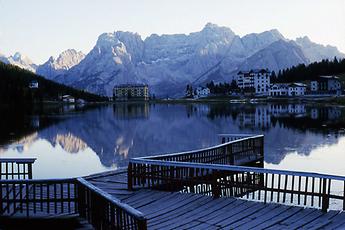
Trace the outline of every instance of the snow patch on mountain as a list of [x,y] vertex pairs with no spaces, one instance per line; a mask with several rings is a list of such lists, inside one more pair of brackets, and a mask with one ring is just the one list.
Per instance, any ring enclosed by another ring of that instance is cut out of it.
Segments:
[[34,72],[36,71],[37,65],[32,62],[28,57],[18,52],[15,53],[15,54],[8,57],[7,57],[4,55],[0,54],[0,61],[6,64],[11,64],[27,70]]
[[81,51],[77,52],[77,51],[73,49],[69,49],[65,51],[63,51],[55,60],[55,58],[51,56],[48,60],[48,61],[38,67],[36,73],[40,75],[44,76],[49,79],[53,79],[57,76],[66,73],[69,69],[78,64],[85,58],[85,53],[84,55]]

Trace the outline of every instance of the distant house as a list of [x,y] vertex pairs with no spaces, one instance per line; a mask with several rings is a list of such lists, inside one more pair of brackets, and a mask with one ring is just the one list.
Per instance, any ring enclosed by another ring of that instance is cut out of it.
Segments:
[[342,90],[341,82],[340,81],[338,77],[334,76],[320,76],[320,78],[316,80],[310,82],[310,89],[312,94],[327,94],[340,95]]
[[34,80],[29,83],[29,88],[32,89],[37,89],[39,86],[38,81]]
[[303,96],[307,93],[306,92],[307,85],[300,83],[292,83],[288,85],[288,96]]
[[149,92],[148,85],[144,84],[122,84],[120,85],[116,85],[113,90],[113,94],[114,100],[128,100],[135,99],[144,100],[148,100],[149,98]]
[[200,86],[196,88],[194,94],[194,98],[201,98],[206,97],[210,95],[210,89],[206,87],[205,87]]
[[238,87],[244,91],[250,91],[252,90],[257,95],[268,96],[270,91],[270,78],[272,73],[269,70],[265,69],[254,69],[256,70],[244,71],[239,71],[237,75],[237,83]]
[[279,97],[284,96],[288,96],[289,89],[288,91],[289,84],[285,83],[274,83],[276,84],[271,84],[270,89],[270,96],[275,96],[273,97],[277,96]]
[[77,98],[76,103],[81,105],[86,104],[86,101],[82,99],[78,99]]
[[63,95],[62,97],[62,101],[66,103],[75,103],[75,98],[73,96],[69,95]]

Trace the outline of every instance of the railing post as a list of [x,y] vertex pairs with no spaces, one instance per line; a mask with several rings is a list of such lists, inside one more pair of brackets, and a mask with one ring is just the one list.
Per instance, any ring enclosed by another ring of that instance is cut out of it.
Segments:
[[227,153],[229,157],[229,163],[230,165],[234,165],[235,163],[235,157],[232,151],[233,144],[229,144],[231,145],[227,145]]
[[215,172],[212,173],[212,185],[211,183],[212,194],[213,198],[219,198],[221,194],[220,188],[220,184],[218,184],[217,177],[218,177],[217,174],[218,174],[216,170]]
[[[189,180],[190,192],[193,193],[195,192],[194,187],[194,168],[189,168],[189,178],[187,178],[188,182]],[[195,175],[196,179],[197,181],[197,175]]]
[[79,181],[76,184],[77,194],[78,194],[77,201],[78,212],[81,217],[86,218],[86,202],[85,191],[82,187],[82,186]]
[[[0,182],[0,215],[4,214],[3,213],[3,197],[2,190],[3,190],[1,181]],[[0,179],[1,180],[1,177]]]
[[[322,212],[327,212],[327,211],[329,207],[329,194],[327,192],[327,179],[323,178],[325,179],[322,179]],[[329,182],[330,184],[330,181]]]
[[145,219],[141,219],[143,220],[138,220],[138,230],[147,230],[147,220]]
[[260,145],[261,143],[260,150],[260,156],[264,157],[264,137],[261,137]]
[[32,163],[28,163],[28,175],[29,179],[32,179]]
[[133,183],[132,185],[133,177],[132,179],[133,175],[132,168],[132,164],[130,161],[128,165],[128,171],[127,169],[128,173],[128,177],[127,175],[128,179],[128,189],[130,192],[133,188]]

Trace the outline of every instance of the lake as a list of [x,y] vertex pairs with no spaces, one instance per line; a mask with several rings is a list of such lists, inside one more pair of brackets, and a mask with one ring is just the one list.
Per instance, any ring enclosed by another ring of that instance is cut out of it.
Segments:
[[1,108],[0,157],[5,158],[11,157],[20,158],[33,157],[37,159],[33,166],[34,178],[61,178],[82,176],[126,166],[130,158],[134,157],[176,152],[206,147],[221,143],[218,134],[230,133],[235,134],[265,134],[265,148],[264,167],[268,168],[307,171],[341,175],[345,176],[345,150],[345,108],[334,106],[318,106],[300,103],[294,104],[240,104],[220,103],[160,104],[138,103],[117,103],[112,105],[80,107],[76,107],[72,105],[43,107],[26,109],[16,109]]

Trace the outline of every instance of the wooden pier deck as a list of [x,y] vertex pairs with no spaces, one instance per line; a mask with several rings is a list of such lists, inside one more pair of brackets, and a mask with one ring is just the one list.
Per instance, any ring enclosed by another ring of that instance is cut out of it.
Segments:
[[[71,218],[69,223],[78,223],[81,228],[96,229],[137,229],[141,230],[152,229],[345,229],[345,177],[315,173],[267,169],[263,168],[263,136],[223,136],[223,144],[208,148],[179,153],[129,159],[128,167],[114,171],[97,174],[81,178],[38,180],[32,178],[32,166],[34,159],[0,159],[0,228],[6,228],[14,224],[17,228],[19,223],[43,224],[48,222],[42,219],[52,219]],[[330,210],[336,204],[339,211]],[[8,223],[5,227],[1,224]]]
[[135,189],[132,191],[128,191],[127,178],[127,169],[117,170],[117,171],[94,175],[86,178],[89,182],[118,199],[143,213],[147,220],[148,229],[345,229],[345,213],[341,211],[328,211],[326,214],[319,209],[290,206],[280,204],[257,202],[234,198],[221,198],[215,199],[211,197],[198,194],[160,191],[148,189]]

